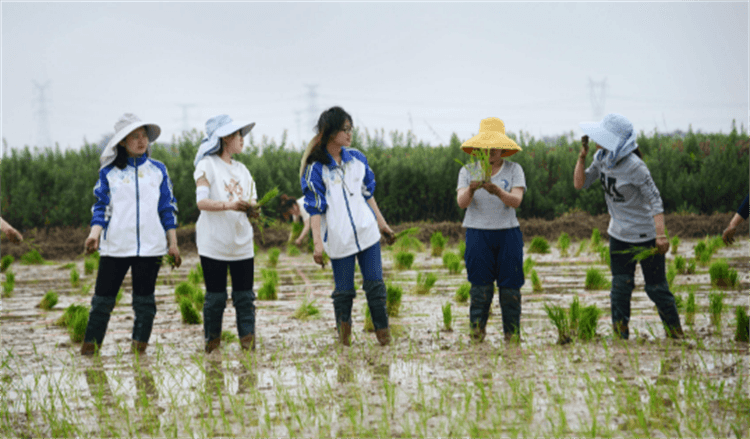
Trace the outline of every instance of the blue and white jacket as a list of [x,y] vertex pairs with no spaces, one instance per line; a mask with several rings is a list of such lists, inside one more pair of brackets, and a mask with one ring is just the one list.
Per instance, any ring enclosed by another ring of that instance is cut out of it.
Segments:
[[166,231],[177,227],[177,204],[165,165],[144,155],[139,158],[127,158],[127,166],[122,170],[111,164],[101,169],[93,192],[97,199],[92,209],[93,218],[90,224],[103,226],[99,247],[100,254],[104,256],[124,257],[141,256],[145,257],[165,255],[168,251]]
[[325,165],[319,162],[315,162],[307,166],[301,179],[301,186],[304,197],[304,208],[311,215],[321,215],[321,234],[326,253],[333,259],[340,259],[360,252],[377,243],[381,237],[374,212],[367,202],[373,195],[375,187],[375,178],[364,154],[356,149],[341,148],[341,166],[328,154],[330,165]]

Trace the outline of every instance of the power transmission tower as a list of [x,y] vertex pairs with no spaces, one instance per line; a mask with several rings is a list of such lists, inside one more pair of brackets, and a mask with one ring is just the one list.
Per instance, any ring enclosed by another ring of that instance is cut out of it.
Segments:
[[316,126],[317,122],[318,111],[317,104],[317,95],[316,88],[319,86],[316,84],[314,85],[306,84],[305,85],[308,89],[307,97],[308,99],[308,105],[307,109],[308,115],[308,126],[312,128]]
[[35,107],[34,114],[37,123],[37,127],[34,140],[36,146],[43,147],[49,147],[53,146],[49,126],[49,116],[47,106],[47,97],[45,94],[52,81],[46,81],[43,85],[34,80],[35,96],[33,103],[33,107]]
[[594,81],[589,77],[589,86],[590,96],[594,120],[598,120],[602,118],[604,114],[604,110],[606,86],[606,78],[601,81]]

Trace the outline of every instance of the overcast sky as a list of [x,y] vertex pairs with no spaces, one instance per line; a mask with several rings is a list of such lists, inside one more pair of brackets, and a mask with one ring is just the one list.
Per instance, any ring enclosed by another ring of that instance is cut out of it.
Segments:
[[[359,128],[407,131],[432,144],[446,143],[454,132],[464,141],[478,131],[480,119],[492,116],[503,119],[509,132],[525,131],[536,137],[566,133],[582,134],[577,123],[596,119],[590,84],[606,81],[603,111],[625,114],[639,131],[700,130],[706,132],[730,131],[732,118],[748,126],[748,2],[448,3],[21,3],[2,1],[2,138],[12,147],[45,144],[44,116],[50,137],[64,148],[80,148],[84,139],[97,143],[123,112],[131,112],[162,127],[161,142],[168,142],[185,128],[204,130],[207,118],[222,113],[257,124],[253,131],[256,142],[264,135],[279,141],[286,128],[291,144],[310,139],[319,113],[332,105],[344,106]],[[602,99],[599,87],[594,99]]]

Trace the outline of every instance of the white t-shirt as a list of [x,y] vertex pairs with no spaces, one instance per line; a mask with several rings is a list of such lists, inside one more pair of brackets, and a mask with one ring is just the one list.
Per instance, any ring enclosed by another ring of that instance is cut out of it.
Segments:
[[[223,211],[201,211],[196,226],[196,242],[199,255],[219,260],[230,261],[254,258],[253,230],[246,213],[232,210]],[[208,155],[199,161],[194,172],[194,181],[205,176],[210,186],[209,199],[224,202],[257,200],[256,186],[247,168],[240,162],[233,160],[230,166],[217,155]]]
[[[519,227],[519,223],[516,216],[516,209],[505,205],[499,197],[491,194],[484,189],[477,189],[466,211],[463,223],[464,228],[491,230],[504,229]],[[523,188],[525,194],[526,188],[525,175],[521,166],[517,163],[504,160],[500,170],[495,175],[491,176],[491,182],[508,192],[517,187]],[[478,163],[473,166],[469,164],[461,168],[458,179],[457,190],[469,186],[472,180],[480,180],[481,171]]]
[[295,215],[293,215],[293,219],[295,222],[301,219],[302,222],[306,221],[310,218],[310,214],[308,213],[304,207],[304,196],[296,200],[297,205],[299,206],[300,214],[299,216]]

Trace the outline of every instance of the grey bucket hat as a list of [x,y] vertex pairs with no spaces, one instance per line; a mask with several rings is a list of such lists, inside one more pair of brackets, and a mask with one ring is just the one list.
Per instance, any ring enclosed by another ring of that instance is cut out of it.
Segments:
[[115,124],[115,134],[111,137],[102,151],[100,158],[100,169],[107,166],[114,161],[117,155],[117,145],[128,135],[135,130],[141,127],[145,127],[149,141],[149,143],[153,142],[159,137],[161,130],[159,126],[155,124],[145,122],[132,113],[124,113]]

